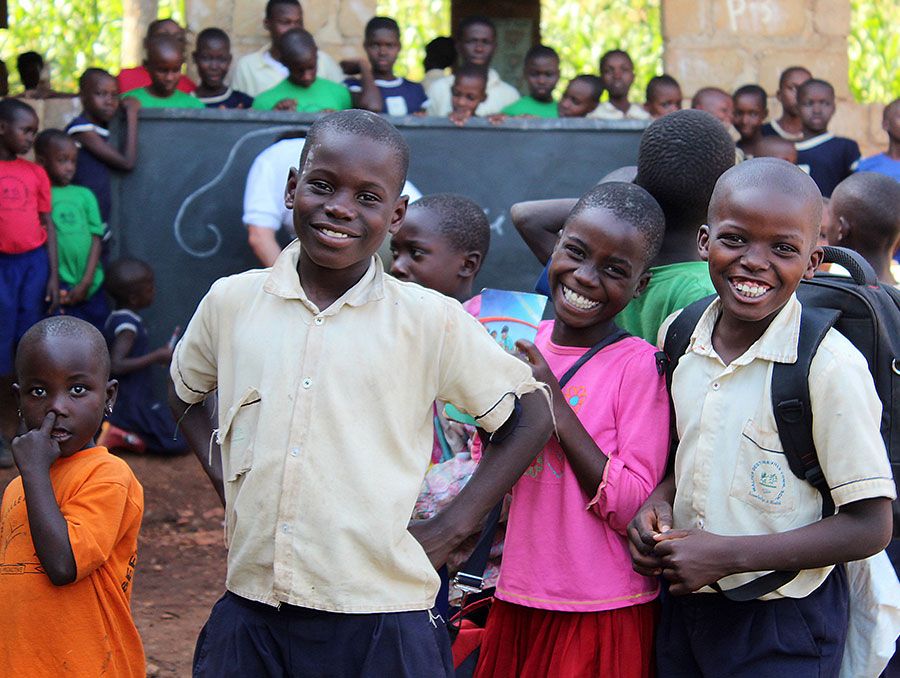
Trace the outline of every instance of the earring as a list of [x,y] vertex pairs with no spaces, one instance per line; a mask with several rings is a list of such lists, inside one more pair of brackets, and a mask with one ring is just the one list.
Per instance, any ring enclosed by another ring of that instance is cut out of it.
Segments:
[[111,405],[107,405],[105,409],[105,412],[106,416],[111,416],[113,412],[113,409]]

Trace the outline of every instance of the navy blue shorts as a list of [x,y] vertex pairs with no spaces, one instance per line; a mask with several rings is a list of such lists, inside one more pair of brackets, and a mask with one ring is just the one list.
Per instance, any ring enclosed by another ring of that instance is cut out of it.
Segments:
[[[60,306],[55,315],[67,315],[81,319],[95,326],[102,334],[107,317],[110,315],[110,308],[103,289],[99,288],[93,295],[89,297],[79,304],[70,306]],[[60,289],[71,290],[73,286],[65,283],[60,283]]]
[[658,678],[689,678],[726,676],[733,678],[838,678],[848,625],[848,586],[844,567],[838,564],[818,589],[805,598],[796,599],[788,598],[766,601],[734,602],[717,593],[672,596],[666,593],[661,597],[661,618],[657,633]]
[[198,639],[194,655],[193,674],[194,678],[325,678],[452,678],[454,674],[448,633],[441,618],[432,619],[428,611],[366,614],[339,614],[286,605],[277,608],[244,599],[227,591],[215,605]]
[[28,329],[44,317],[46,309],[45,294],[50,271],[46,247],[42,246],[28,252],[17,254],[8,254],[0,253],[0,375],[11,375],[14,370],[14,354],[17,343]]

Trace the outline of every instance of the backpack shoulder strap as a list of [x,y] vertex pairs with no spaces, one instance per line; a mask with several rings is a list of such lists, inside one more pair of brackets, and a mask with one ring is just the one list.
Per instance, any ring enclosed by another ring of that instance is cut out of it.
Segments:
[[834,506],[828,485],[819,462],[812,435],[812,415],[808,380],[812,360],[822,340],[841,315],[836,309],[804,307],[802,312],[797,352],[798,357],[795,363],[776,363],[773,369],[771,389],[772,405],[778,431],[789,466],[795,475],[813,485],[822,495],[824,517],[834,513]]
[[671,395],[672,376],[680,359],[686,352],[692,335],[702,315],[717,296],[711,295],[693,302],[684,308],[669,326],[664,340],[663,351],[667,363],[666,370],[666,385]]

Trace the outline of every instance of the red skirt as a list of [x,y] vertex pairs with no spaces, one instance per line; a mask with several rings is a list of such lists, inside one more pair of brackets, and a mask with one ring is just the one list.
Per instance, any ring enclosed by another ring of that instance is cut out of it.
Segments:
[[598,612],[564,612],[530,608],[495,599],[490,611],[482,643],[476,678],[651,678],[654,674],[654,632],[659,605],[655,602]]

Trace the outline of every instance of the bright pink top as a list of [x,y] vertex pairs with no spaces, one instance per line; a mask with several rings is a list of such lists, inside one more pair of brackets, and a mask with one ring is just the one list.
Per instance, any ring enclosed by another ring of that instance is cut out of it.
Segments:
[[[503,557],[496,596],[504,601],[535,608],[562,611],[599,611],[646,603],[658,594],[658,580],[637,575],[633,570],[625,536],[628,523],[664,475],[669,437],[669,405],[664,378],[656,369],[655,348],[640,338],[629,337],[602,350],[579,369],[562,391],[588,433],[609,458],[596,498],[582,490],[555,435],[514,487]],[[559,379],[587,349],[555,345],[550,340],[553,321],[541,323],[535,343]]]
[[0,254],[18,254],[28,252],[42,246],[47,241],[47,233],[40,221],[40,214],[51,212],[51,188],[48,176],[42,166],[21,158],[17,158],[11,161],[0,161]]
[[[151,85],[151,79],[146,67],[142,65],[138,67],[123,69],[116,77],[121,95],[129,91]],[[176,87],[178,90],[189,94],[197,89],[194,82],[186,76],[182,74]]]

